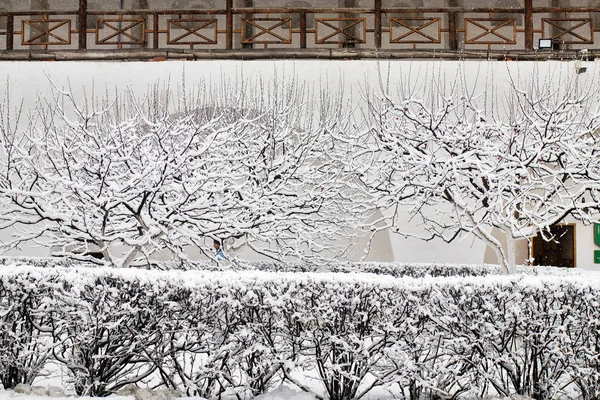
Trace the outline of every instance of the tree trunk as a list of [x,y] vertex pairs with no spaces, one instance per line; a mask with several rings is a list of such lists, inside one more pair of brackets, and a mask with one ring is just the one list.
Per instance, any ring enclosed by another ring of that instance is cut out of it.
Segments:
[[[496,255],[498,262],[501,267],[501,272],[506,275],[512,273],[511,268],[510,255],[505,252],[500,241],[496,238],[490,233],[485,231],[484,229],[478,228],[472,232],[485,243],[492,248]],[[514,239],[513,242],[513,259],[512,263],[513,267],[512,269],[514,270]],[[503,232],[506,238],[508,243],[509,240],[509,235]]]
[[507,259],[507,266],[506,264],[508,274],[516,274],[516,259],[515,244],[515,240],[510,233],[506,233],[507,251],[506,257]]

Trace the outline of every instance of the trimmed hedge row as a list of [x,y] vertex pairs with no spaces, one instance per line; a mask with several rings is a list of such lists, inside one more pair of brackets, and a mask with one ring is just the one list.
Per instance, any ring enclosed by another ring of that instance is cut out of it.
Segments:
[[[139,266],[135,268],[148,269],[193,271],[191,270],[218,271],[229,269],[240,271],[251,270],[269,272],[321,272],[354,273],[358,272],[397,277],[407,276],[416,278],[427,277],[485,276],[501,274],[500,267],[495,264],[449,264],[427,263],[395,263],[373,262],[333,262],[318,264],[305,263],[263,262],[235,261],[226,265],[219,265],[215,262],[194,262],[182,260],[176,261],[158,261],[146,266]],[[35,257],[0,257],[0,265],[23,264],[42,268],[59,267],[99,267],[97,259],[93,263],[62,257],[39,258]],[[549,275],[566,276],[579,275],[587,272],[574,269],[538,266],[517,266],[518,273],[530,275]]]
[[60,362],[69,373],[70,381],[77,394],[107,396],[132,383],[149,380],[193,395],[211,398],[251,398],[288,380],[306,391],[313,390],[299,375],[318,375],[320,383],[319,397],[335,400],[360,398],[375,388],[390,391],[400,398],[425,399],[474,398],[488,394],[527,395],[537,399],[553,399],[570,392],[586,400],[600,397],[600,281],[596,275],[564,277],[550,276],[398,278],[368,274],[171,271],[122,270],[90,268],[33,267],[14,265],[0,268],[0,378],[5,388],[32,382],[47,362]]

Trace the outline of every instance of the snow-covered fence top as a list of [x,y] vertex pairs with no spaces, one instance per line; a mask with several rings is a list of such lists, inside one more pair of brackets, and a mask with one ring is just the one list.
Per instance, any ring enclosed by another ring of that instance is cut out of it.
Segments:
[[[192,270],[169,269],[171,270],[77,266],[35,266],[17,263],[0,266],[0,278],[27,276],[32,280],[57,279],[74,287],[90,285],[100,278],[108,277],[130,282],[135,281],[142,285],[149,284],[160,290],[163,286],[193,287],[198,285],[239,286],[251,284],[286,282],[309,283],[326,283],[332,285],[374,285],[384,288],[394,287],[411,290],[425,287],[482,286],[529,286],[573,284],[592,287],[600,291],[600,273],[588,271],[562,269],[549,267],[523,268],[522,273],[517,275],[495,275],[493,270],[485,275],[483,266],[465,266],[414,264],[397,265],[393,264],[357,264],[353,271],[349,265],[342,265],[332,271],[297,271],[293,268],[278,270],[275,264],[254,264],[255,269],[229,270],[202,269]],[[416,271],[415,276],[411,276],[405,271]],[[481,275],[468,273],[482,271]],[[398,271],[404,272],[393,277]],[[456,274],[451,274],[455,268]],[[436,277],[435,272],[441,272]]]
[[[398,277],[408,276],[418,278],[423,277],[482,276],[501,274],[499,265],[491,264],[451,264],[429,263],[396,263],[374,262],[345,262],[331,263],[265,262],[236,261],[225,268],[239,271],[290,272],[325,272],[348,273],[368,273]],[[85,267],[96,268],[99,264],[62,257],[0,257],[0,270],[2,266],[15,265],[26,265],[38,267]],[[213,262],[193,262],[180,260],[169,262],[156,262],[151,265],[136,267],[144,269],[199,271],[220,271],[223,267]],[[589,271],[573,269],[539,266],[520,266],[516,269],[519,274],[534,275],[554,275],[559,276],[590,275]]]

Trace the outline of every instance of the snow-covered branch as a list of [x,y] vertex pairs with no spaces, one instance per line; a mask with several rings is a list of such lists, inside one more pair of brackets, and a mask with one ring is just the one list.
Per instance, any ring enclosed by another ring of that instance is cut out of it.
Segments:
[[27,124],[16,129],[6,121],[1,124],[1,169],[2,175],[0,224],[18,229],[10,246],[16,246],[27,240],[35,240],[63,254],[95,254],[117,267],[154,259],[157,253],[168,253],[185,258],[190,247],[204,249],[214,239],[245,242],[261,253],[273,258],[334,257],[343,255],[370,215],[369,196],[355,188],[353,171],[345,169],[341,160],[348,154],[335,140],[337,132],[353,129],[343,102],[336,95],[315,94],[297,82],[273,81],[266,83],[223,86],[215,89],[205,84],[195,98],[172,99],[168,89],[153,88],[146,97],[140,98],[130,91],[112,96],[79,98],[70,90],[54,87],[53,98],[39,101]]
[[[380,205],[391,217],[394,230],[402,234],[405,229],[398,221],[407,212],[413,225],[421,225],[431,238],[438,237],[450,242],[471,233],[493,247],[507,271],[514,272],[514,239],[535,236],[538,232],[547,240],[551,239],[548,227],[571,217],[590,223],[597,220],[600,210],[598,178],[599,165],[600,91],[595,80],[584,88],[579,86],[579,75],[565,76],[558,82],[550,80],[540,84],[536,77],[529,81],[511,79],[503,90],[503,102],[497,102],[498,89],[490,85],[476,91],[476,82],[461,80],[462,71],[452,82],[439,75],[423,91],[401,85],[396,93],[386,87],[366,95],[369,139],[362,139],[361,143],[370,142],[373,154],[379,154],[370,160],[371,170],[362,181],[378,195]],[[501,242],[489,233],[493,227],[505,234],[509,248],[503,249]]]

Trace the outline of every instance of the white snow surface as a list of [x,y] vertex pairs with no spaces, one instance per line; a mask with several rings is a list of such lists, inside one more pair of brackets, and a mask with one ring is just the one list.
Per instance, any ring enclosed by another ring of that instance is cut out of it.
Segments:
[[240,287],[259,282],[277,282],[286,281],[328,283],[344,285],[359,283],[359,284],[376,285],[383,288],[399,287],[418,290],[432,285],[449,287],[460,286],[514,285],[516,283],[536,287],[545,284],[573,283],[588,287],[600,287],[600,272],[557,269],[538,270],[539,275],[530,275],[526,273],[503,275],[440,277],[427,276],[416,278],[404,276],[395,278],[390,276],[367,273],[303,272],[274,272],[253,270],[235,271],[231,270],[219,271],[190,271],[172,270],[168,271],[98,267],[75,267],[71,268],[59,267],[52,268],[34,267],[27,265],[14,264],[0,269],[0,277],[26,274],[43,280],[44,277],[60,275],[62,279],[80,287],[87,284],[91,284],[96,277],[109,276],[119,277],[125,280],[134,281],[159,287],[168,283],[190,288],[199,285],[227,285],[231,287]]
[[[39,394],[31,393],[20,393],[13,391],[0,391],[0,400],[43,400],[47,399],[58,400],[94,400],[99,398],[89,397],[83,397],[43,395],[38,389]],[[141,389],[129,396],[113,395],[108,397],[108,399],[115,400],[207,400],[201,397],[168,397],[161,391],[152,391]],[[285,386],[281,386],[273,391],[256,397],[255,400],[317,400],[313,395],[305,392],[299,392]],[[41,387],[27,387],[26,392],[28,388],[33,392]]]
[[[281,387],[271,392],[256,397],[255,400],[316,400],[316,397],[306,392],[297,392],[282,385]],[[75,400],[96,400],[99,398],[89,397],[73,397],[65,396],[59,397],[45,396],[17,393],[10,391],[0,392],[0,400]],[[167,400],[161,397],[127,396],[122,396],[114,395],[107,398],[111,400]],[[487,400],[531,400],[531,398],[524,396],[516,396],[511,398],[495,397],[486,397]],[[168,400],[207,400],[201,397],[177,397]]]

